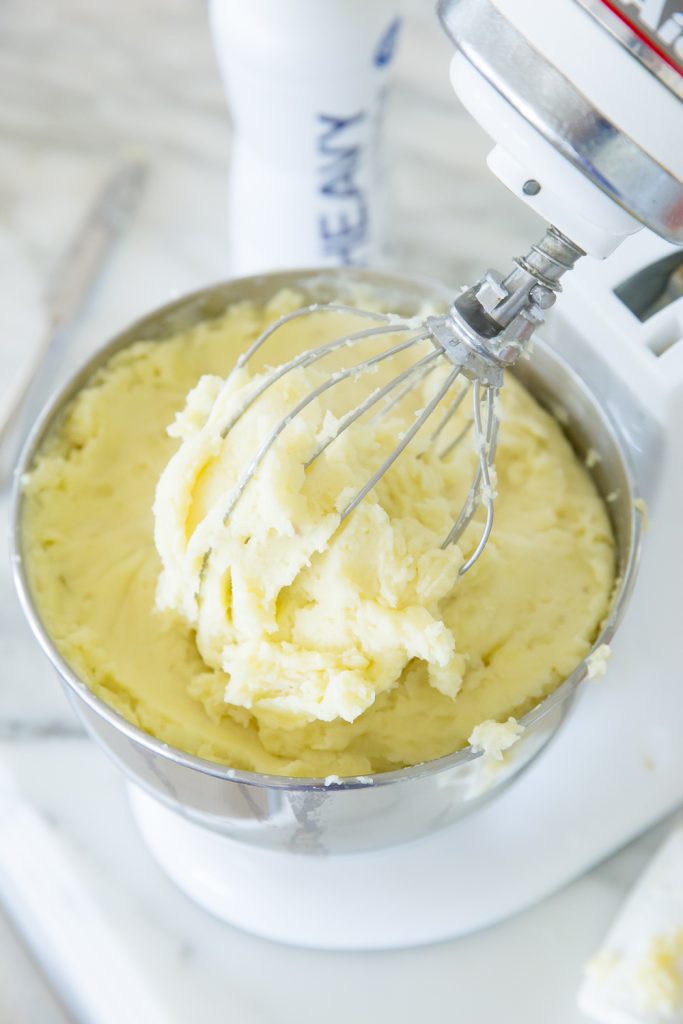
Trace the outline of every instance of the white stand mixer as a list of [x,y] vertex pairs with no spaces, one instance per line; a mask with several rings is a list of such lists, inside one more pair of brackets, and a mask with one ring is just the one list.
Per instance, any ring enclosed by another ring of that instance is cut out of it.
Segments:
[[683,253],[645,232],[627,241],[608,263],[585,263],[567,279],[567,300],[550,317],[544,333],[598,390],[630,441],[637,477],[648,502],[653,527],[646,537],[639,579],[605,680],[587,684],[569,720],[550,746],[513,786],[451,827],[424,839],[374,852],[323,857],[264,850],[232,840],[187,821],[138,789],[131,789],[133,808],[145,839],[160,864],[183,890],[213,913],[258,934],[281,941],[324,948],[392,948],[430,942],[476,930],[515,913],[573,879],[683,802],[683,677],[677,639],[683,602],[681,578],[683,487],[683,293],[642,323],[614,292],[643,268],[671,255],[683,267]]
[[441,4],[441,18],[460,50],[453,62],[452,81],[463,102],[497,141],[489,164],[508,186],[590,254],[603,258],[620,247],[605,264],[585,259],[565,280],[566,299],[550,315],[543,333],[599,395],[628,445],[639,489],[647,499],[653,527],[645,542],[640,578],[605,682],[587,684],[571,719],[546,752],[511,789],[461,821],[425,839],[373,852],[320,857],[256,849],[188,822],[136,788],[131,791],[136,818],[154,855],[180,887],[216,915],[272,939],[325,948],[390,948],[425,943],[475,930],[512,914],[571,880],[683,802],[683,677],[677,639],[683,605],[683,252],[640,227],[645,224],[669,239],[683,241],[683,6],[675,3],[604,3],[599,0],[555,0],[550,19],[530,0],[449,0]]
[[[133,808],[153,855],[183,890],[219,917],[273,939],[324,948],[390,948],[429,942],[481,928],[527,906],[587,868],[683,802],[683,691],[677,637],[681,615],[683,548],[683,252],[669,242],[683,243],[683,6],[678,0],[621,3],[616,0],[554,0],[551,18],[539,18],[540,5],[528,0],[441,0],[441,17],[457,48],[452,79],[464,103],[497,140],[490,164],[512,190],[554,223],[563,246],[603,258],[618,249],[605,264],[586,258],[566,278],[566,299],[546,320],[547,396],[565,398],[571,428],[587,426],[590,410],[603,421],[603,434],[619,453],[619,493],[603,492],[632,524],[640,518],[635,493],[645,495],[653,521],[636,590],[605,682],[585,682],[585,659],[555,692],[520,720],[526,731],[515,749],[531,743],[515,771],[530,763],[560,723],[577,684],[582,695],[566,726],[516,784],[494,799],[493,785],[503,786],[513,774],[500,774],[487,790],[465,793],[484,760],[472,749],[382,775],[298,780],[246,772],[188,754],[138,728],[98,697],[56,648],[35,605],[24,564],[21,479],[51,423],[93,369],[112,353],[141,338],[160,338],[224,310],[232,302],[259,295],[264,279],[253,277],[218,285],[171,303],[109,342],[52,401],[29,437],[16,474],[12,546],[14,574],[27,617],[88,729],[140,788],[132,788]],[[540,244],[516,264],[526,282],[490,271],[467,294],[462,320],[473,309],[484,328],[504,328],[525,311],[535,326],[568,265]],[[401,301],[417,286],[410,280],[367,270],[367,279],[390,280]],[[622,596],[631,583],[635,554],[620,563]],[[623,450],[629,454],[638,490],[633,492]],[[588,396],[585,405],[572,405],[571,389]],[[274,274],[268,287],[287,281],[288,274]],[[322,271],[297,273],[321,283]],[[608,446],[602,445],[603,469],[609,468]],[[344,275],[334,270],[335,296]],[[484,807],[473,802],[481,796],[493,797]],[[585,389],[570,367],[590,385]]]

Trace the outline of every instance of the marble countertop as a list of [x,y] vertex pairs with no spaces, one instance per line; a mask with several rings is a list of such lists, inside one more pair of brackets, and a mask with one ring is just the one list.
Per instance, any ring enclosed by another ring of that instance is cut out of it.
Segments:
[[[75,867],[101,911],[162,997],[172,1024],[197,1020],[268,1024],[319,1021],[460,1021],[489,1024],[505,1019],[533,1024],[580,1024],[574,997],[584,961],[591,955],[626,892],[666,830],[660,826],[554,896],[511,920],[467,938],[411,951],[365,954],[317,952],[277,946],[221,924],[188,902],[158,870],[134,826],[121,775],[82,732],[21,616],[4,561],[0,569],[0,758],[13,769],[25,794],[65,844]],[[0,37],[0,239],[4,284],[0,324],[0,373],[13,374],[45,321],[44,286],[90,200],[117,161],[133,153],[147,161],[149,172],[145,194],[70,339],[60,372],[64,373],[103,339],[146,310],[196,286],[226,276],[225,221],[226,169],[230,152],[230,124],[210,47],[204,3],[199,0],[65,0],[49,5],[6,0]],[[449,50],[426,0],[411,0],[388,113],[387,136],[394,172],[395,228],[391,263],[401,268],[458,283],[523,249],[538,226],[533,215],[512,199],[485,169],[486,139],[455,102],[446,77]],[[34,981],[32,963],[4,920],[0,920],[0,1019],[11,1024],[54,1024],[68,1019],[47,987]]]

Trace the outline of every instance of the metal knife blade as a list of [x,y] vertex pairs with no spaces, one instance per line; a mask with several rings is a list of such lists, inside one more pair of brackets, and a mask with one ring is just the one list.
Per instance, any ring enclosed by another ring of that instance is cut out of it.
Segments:
[[142,161],[134,160],[120,165],[109,175],[52,277],[47,292],[49,326],[35,347],[23,378],[0,412],[0,484],[6,479],[37,410],[36,405],[44,399],[47,383],[52,381],[50,371],[64,344],[68,332],[85,306],[94,286],[140,195],[148,169]]

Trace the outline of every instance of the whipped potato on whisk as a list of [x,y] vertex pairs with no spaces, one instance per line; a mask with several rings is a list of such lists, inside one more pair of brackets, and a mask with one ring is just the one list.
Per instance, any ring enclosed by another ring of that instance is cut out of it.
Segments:
[[154,506],[156,545],[164,565],[157,592],[157,607],[176,610],[196,631],[198,648],[206,664],[229,674],[224,700],[286,722],[354,720],[384,691],[394,686],[411,659],[424,662],[431,686],[453,698],[461,686],[465,660],[440,614],[441,603],[451,593],[464,557],[458,545],[441,545],[453,522],[453,510],[469,487],[475,453],[471,446],[442,460],[425,440],[410,447],[343,524],[339,512],[367,478],[367,468],[393,450],[406,418],[399,413],[355,424],[307,470],[308,459],[335,429],[335,417],[321,400],[312,404],[288,426],[230,516],[225,511],[242,469],[275,424],[325,377],[310,367],[284,377],[224,437],[224,426],[259,379],[244,369],[227,380],[205,375],[191,393],[168,433],[182,442],[160,478]]

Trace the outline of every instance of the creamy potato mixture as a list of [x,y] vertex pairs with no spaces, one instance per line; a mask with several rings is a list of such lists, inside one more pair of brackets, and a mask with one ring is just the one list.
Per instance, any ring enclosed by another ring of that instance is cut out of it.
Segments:
[[[299,776],[370,774],[425,761],[458,750],[481,723],[519,717],[552,691],[588,652],[608,607],[614,574],[614,545],[607,514],[594,486],[554,419],[510,376],[502,392],[494,532],[481,559],[461,578],[457,572],[481,535],[480,513],[456,546],[440,547],[465,499],[477,461],[471,435],[442,457],[471,414],[466,400],[435,444],[429,442],[438,414],[352,514],[340,523],[340,513],[376,469],[444,378],[446,366],[425,378],[413,396],[378,417],[364,416],[332,443],[343,412],[388,378],[380,372],[366,387],[354,379],[316,399],[282,433],[236,502],[239,477],[280,419],[329,376],[334,359],[288,373],[230,426],[236,413],[254,393],[267,366],[360,325],[348,317],[322,316],[292,322],[245,367],[231,373],[237,357],[276,316],[299,305],[301,297],[283,292],[263,309],[245,302],[173,338],[135,343],[108,360],[74,399],[43,445],[25,484],[24,553],[39,613],[62,654],[96,693],[136,725],[175,747],[243,770]],[[430,351],[407,352],[400,367]],[[342,362],[364,357],[347,351]]]

